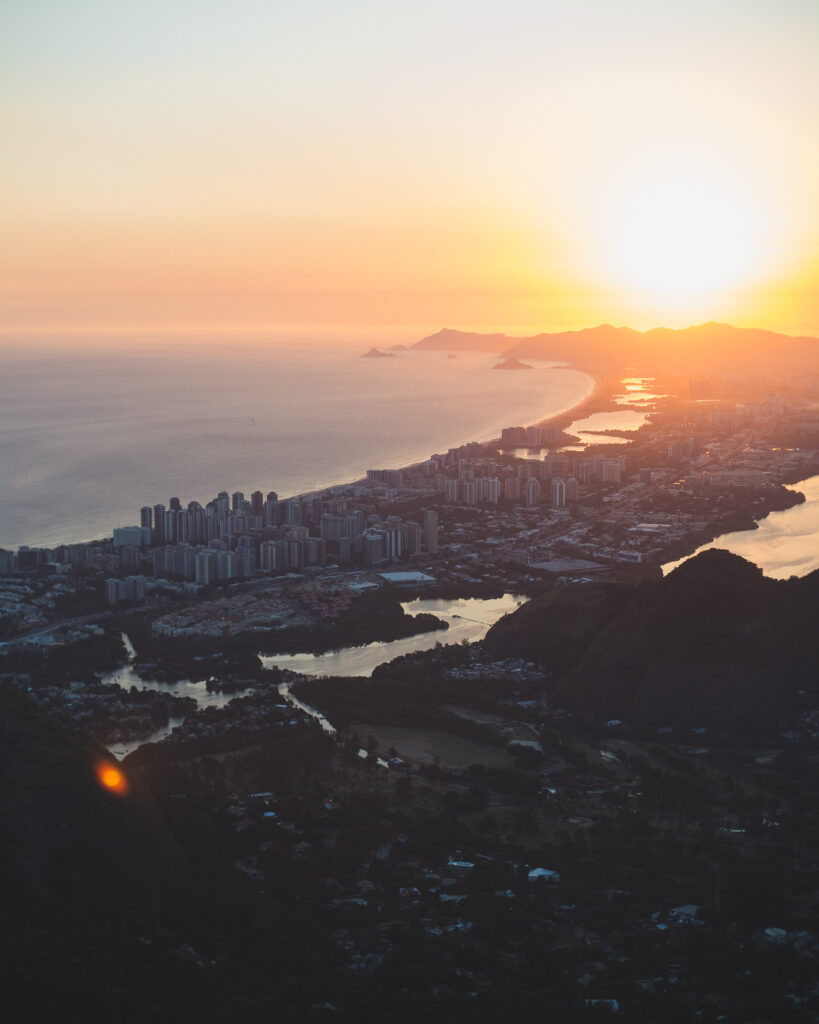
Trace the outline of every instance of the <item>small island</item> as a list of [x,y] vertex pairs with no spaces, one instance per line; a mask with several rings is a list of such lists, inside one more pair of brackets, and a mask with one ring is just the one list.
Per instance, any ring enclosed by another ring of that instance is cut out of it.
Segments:
[[373,346],[370,350],[363,354],[361,358],[396,358],[395,353],[393,352],[385,352]]
[[514,357],[511,357],[494,366],[493,369],[498,370],[526,370],[533,369],[532,365],[526,364]]

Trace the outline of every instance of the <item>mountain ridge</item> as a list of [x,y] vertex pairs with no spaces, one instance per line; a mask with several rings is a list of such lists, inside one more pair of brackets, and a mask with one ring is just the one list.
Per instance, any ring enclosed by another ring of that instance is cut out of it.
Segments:
[[661,326],[642,332],[626,326],[619,327],[607,324],[571,331],[544,333],[526,337],[466,332],[445,328],[416,342],[411,348],[423,351],[474,351],[491,352],[507,358],[531,358],[560,361],[601,369],[617,369],[636,363],[642,369],[680,369],[693,362],[700,368],[704,365],[732,364],[741,359],[745,365],[769,365],[786,360],[819,368],[819,337],[787,335],[759,328],[742,328],[713,320],[677,330]]

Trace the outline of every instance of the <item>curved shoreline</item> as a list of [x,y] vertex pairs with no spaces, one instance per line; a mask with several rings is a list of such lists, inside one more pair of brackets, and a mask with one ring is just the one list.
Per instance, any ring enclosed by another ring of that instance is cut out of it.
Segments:
[[[307,498],[332,488],[353,486],[364,480],[367,468],[373,468],[373,463],[378,463],[378,468],[393,469],[408,469],[424,463],[434,452],[428,449],[408,458],[380,459],[376,456],[369,465],[363,467],[360,475],[340,479],[336,477],[330,482],[312,485],[308,488],[283,494],[280,501]],[[585,368],[562,364],[541,368],[549,370],[569,370],[583,375],[591,380],[591,390],[579,400],[547,413],[546,417],[529,419],[530,424],[546,424],[558,419],[570,422],[591,402],[600,399],[601,379],[596,373]],[[102,528],[80,538],[71,536],[69,531],[58,539],[36,542],[29,538],[5,545],[0,541],[0,546],[15,550],[22,546],[37,548],[52,548],[62,545],[103,544],[110,541],[113,528],[117,523],[105,525],[105,533],[101,535]],[[459,441],[459,445],[476,441],[487,446],[499,441],[499,437],[495,435],[482,439],[478,436]],[[443,447],[435,447],[435,453],[454,446],[448,444]],[[513,425],[514,407],[510,412],[508,425]],[[174,483],[170,488],[171,494],[178,491]]]
[[[564,407],[540,419],[532,420],[530,425],[549,425],[558,420],[573,421],[577,416],[577,411],[585,408],[586,404],[607,396],[603,390],[606,383],[593,371],[571,365],[549,366],[544,369],[561,370],[571,370],[592,379],[592,391],[578,402]],[[357,477],[352,480],[338,481],[328,484],[320,485],[305,491],[301,491],[282,499],[305,498],[335,487],[350,486],[362,482],[367,477]],[[407,470],[421,465],[434,453],[428,452],[409,461],[380,466],[379,468],[395,470]],[[474,438],[461,441],[460,444],[477,443],[488,446],[499,444],[501,438],[497,435],[482,439]],[[446,450],[454,445],[441,446],[440,451]]]

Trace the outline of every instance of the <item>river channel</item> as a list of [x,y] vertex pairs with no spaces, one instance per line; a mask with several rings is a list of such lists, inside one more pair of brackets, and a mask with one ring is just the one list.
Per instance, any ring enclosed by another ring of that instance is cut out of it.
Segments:
[[792,485],[790,489],[802,492],[805,496],[805,502],[782,511],[774,511],[758,522],[757,529],[741,531],[725,534],[702,546],[686,558],[661,565],[665,575],[691,557],[711,548],[726,549],[759,566],[765,575],[777,579],[786,579],[792,576],[802,577],[819,568],[819,476],[815,476]]
[[[496,621],[522,604],[526,599],[518,595],[507,594],[500,598],[486,599],[419,599],[401,604],[407,614],[431,613],[449,624],[449,628],[427,632],[389,642],[380,642],[328,652],[324,654],[259,655],[265,668],[275,667],[307,675],[330,675],[368,677],[377,666],[400,656],[433,648],[437,643],[452,644],[480,641]],[[117,684],[126,689],[152,690],[195,699],[199,708],[226,706],[235,695],[209,692],[205,680],[195,682],[187,679],[169,683],[143,678],[135,669],[136,653],[128,637],[122,635],[129,658],[128,663],[102,678],[104,684]],[[109,749],[120,759],[146,742],[157,742],[169,734],[183,720],[173,717],[168,724],[144,740],[115,744]],[[283,683],[279,690],[286,700],[322,720],[312,709],[305,708],[291,696]]]

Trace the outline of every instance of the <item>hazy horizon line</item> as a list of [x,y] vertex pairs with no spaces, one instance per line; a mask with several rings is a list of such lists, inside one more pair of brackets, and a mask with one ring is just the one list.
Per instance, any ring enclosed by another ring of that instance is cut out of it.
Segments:
[[0,327],[0,346],[32,340],[47,341],[86,339],[96,341],[107,338],[164,338],[171,334],[186,339],[211,336],[220,338],[227,334],[238,334],[263,341],[287,335],[297,335],[303,340],[325,341],[337,344],[346,341],[352,343],[359,338],[369,341],[378,334],[404,335],[418,341],[446,330],[467,334],[488,335],[502,335],[515,339],[579,332],[607,327],[619,330],[627,329],[643,335],[659,330],[678,332],[709,326],[717,326],[740,330],[759,330],[797,339],[814,338],[819,342],[819,326],[805,330],[775,326],[768,322],[738,323],[731,320],[708,319],[675,327],[661,322],[649,327],[634,327],[630,323],[605,320],[574,326],[545,327],[528,324],[505,326],[451,326],[447,323],[433,328],[422,324],[410,325],[393,323],[363,324],[340,323],[336,324],[277,323],[273,324],[188,324],[133,325],[41,326]]

